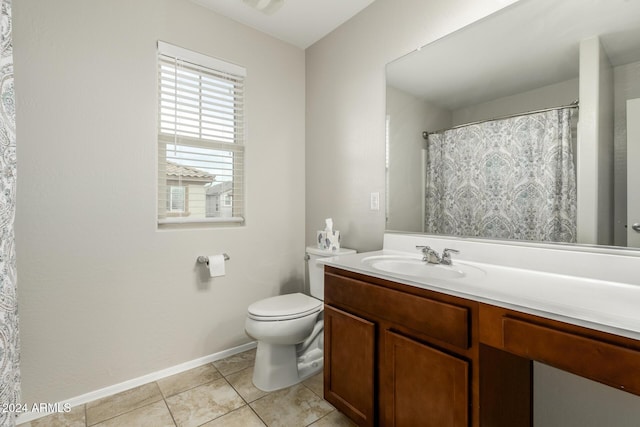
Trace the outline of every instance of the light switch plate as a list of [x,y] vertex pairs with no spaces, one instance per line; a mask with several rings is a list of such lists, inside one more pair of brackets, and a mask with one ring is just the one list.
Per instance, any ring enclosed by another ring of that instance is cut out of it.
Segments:
[[377,211],[379,210],[379,206],[380,194],[379,192],[372,192],[370,195],[370,210]]

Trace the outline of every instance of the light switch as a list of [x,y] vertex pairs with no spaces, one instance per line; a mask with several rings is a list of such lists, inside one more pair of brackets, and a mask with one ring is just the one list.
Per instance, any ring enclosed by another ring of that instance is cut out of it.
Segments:
[[370,195],[370,210],[377,211],[379,210],[379,200],[380,200],[379,196],[380,196],[379,192],[372,192]]

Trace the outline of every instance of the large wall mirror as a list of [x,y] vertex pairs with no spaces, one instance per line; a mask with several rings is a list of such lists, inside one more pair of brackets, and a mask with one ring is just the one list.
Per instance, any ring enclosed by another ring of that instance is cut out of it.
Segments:
[[[471,237],[640,247],[640,169],[640,0],[520,0],[499,12],[387,64],[387,199],[386,230]],[[506,201],[506,210],[481,198]],[[550,212],[540,213],[536,207],[549,204]]]

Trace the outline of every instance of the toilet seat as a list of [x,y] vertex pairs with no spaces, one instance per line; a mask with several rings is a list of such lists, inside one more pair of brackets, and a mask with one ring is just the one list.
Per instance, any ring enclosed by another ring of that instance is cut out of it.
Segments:
[[248,307],[248,317],[254,320],[261,321],[278,321],[295,319],[319,312],[322,308],[323,302],[301,293],[294,293],[267,298],[256,302],[252,304]]

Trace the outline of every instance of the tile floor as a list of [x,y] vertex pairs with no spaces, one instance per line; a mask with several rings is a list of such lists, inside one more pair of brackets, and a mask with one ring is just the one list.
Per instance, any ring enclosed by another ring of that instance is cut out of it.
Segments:
[[356,426],[322,398],[323,379],[321,373],[301,383],[285,389],[268,393],[254,387],[251,380],[255,355],[255,349],[178,374],[73,408],[70,412],[52,415],[19,425],[23,427],[87,427],[142,426],[159,427],[163,426],[180,427],[239,427],[268,426],[297,427]]

